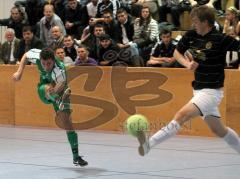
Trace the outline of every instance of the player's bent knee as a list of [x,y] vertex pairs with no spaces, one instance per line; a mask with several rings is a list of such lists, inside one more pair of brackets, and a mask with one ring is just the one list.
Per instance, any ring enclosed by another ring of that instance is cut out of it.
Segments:
[[43,85],[38,85],[38,93],[39,97],[43,103],[48,104],[52,103],[51,102],[50,100],[46,98],[46,84],[41,84]]

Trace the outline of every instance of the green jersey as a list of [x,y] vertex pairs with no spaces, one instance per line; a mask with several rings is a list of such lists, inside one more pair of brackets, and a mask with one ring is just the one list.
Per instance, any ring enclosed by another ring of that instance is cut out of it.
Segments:
[[[31,49],[26,53],[26,57],[28,61],[37,65],[40,75],[40,82],[38,85],[38,93],[41,100],[46,104],[48,104],[52,103],[56,112],[59,110],[59,106],[56,100],[47,99],[46,96],[45,85],[47,84],[51,84],[56,85],[54,84],[65,82],[65,86],[64,89],[66,89],[67,88],[66,71],[64,64],[62,62],[55,58],[55,63],[53,69],[49,72],[45,71],[41,63],[40,56],[40,54],[41,50],[37,49]],[[65,102],[66,102],[66,105],[64,107],[64,111],[70,111],[70,101],[68,97]],[[63,94],[63,92],[59,93],[61,94],[55,94],[57,95],[56,97],[60,98]]]
[[37,65],[40,75],[40,84],[52,83],[56,84],[57,83],[66,81],[66,71],[65,67],[63,63],[57,59],[55,59],[55,63],[53,68],[51,72],[46,72],[43,67],[40,60],[40,54],[41,50],[39,49],[30,49],[26,54],[26,56],[28,61]]

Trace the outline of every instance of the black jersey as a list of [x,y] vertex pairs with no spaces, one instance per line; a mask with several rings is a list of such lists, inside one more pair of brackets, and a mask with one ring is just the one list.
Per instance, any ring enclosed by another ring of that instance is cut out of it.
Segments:
[[193,55],[195,61],[199,63],[199,67],[194,72],[195,79],[192,83],[193,88],[196,89],[210,88],[214,89],[223,87],[224,83],[224,69],[226,58],[226,51],[240,51],[240,42],[231,37],[221,33],[213,28],[210,32],[203,36],[199,35],[193,30],[188,31],[179,42],[176,49],[183,55],[187,50]]

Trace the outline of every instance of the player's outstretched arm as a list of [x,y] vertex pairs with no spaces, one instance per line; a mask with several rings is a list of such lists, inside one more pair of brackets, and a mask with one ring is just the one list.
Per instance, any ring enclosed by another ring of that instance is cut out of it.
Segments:
[[26,52],[22,57],[17,71],[14,73],[12,77],[14,81],[19,81],[21,79],[25,65],[26,65],[27,59]]

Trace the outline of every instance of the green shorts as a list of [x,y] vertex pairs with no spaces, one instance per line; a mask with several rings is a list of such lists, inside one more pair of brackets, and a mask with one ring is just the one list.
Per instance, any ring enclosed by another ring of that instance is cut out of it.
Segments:
[[[46,104],[52,104],[56,113],[57,112],[59,111],[59,105],[56,101],[52,101],[46,98],[45,85],[49,85],[47,84],[38,84],[37,90],[38,88],[38,94],[41,101]],[[68,98],[64,100],[65,105],[64,106],[63,110],[61,111],[69,112],[71,111],[70,106],[70,99]]]

